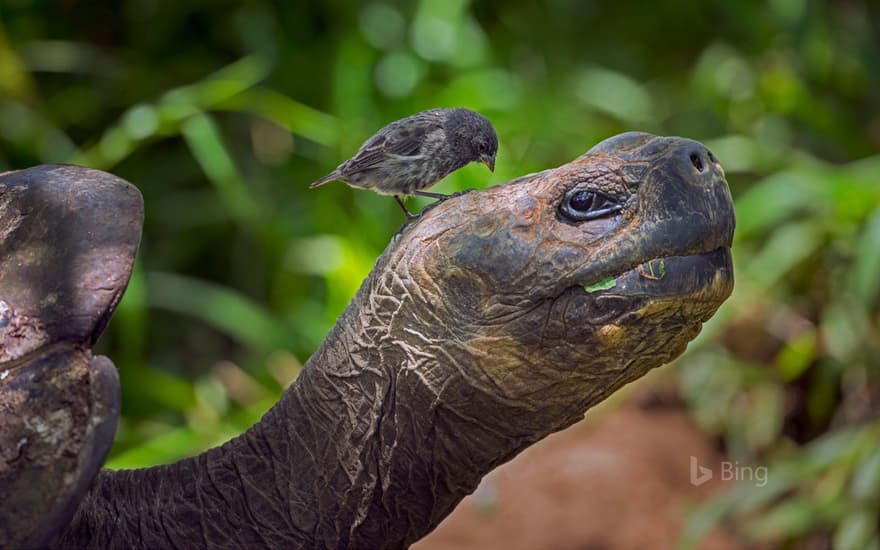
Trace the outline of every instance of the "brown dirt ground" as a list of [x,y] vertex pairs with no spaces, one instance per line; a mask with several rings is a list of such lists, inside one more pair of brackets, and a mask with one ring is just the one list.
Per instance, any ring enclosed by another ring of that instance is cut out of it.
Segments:
[[[413,550],[526,549],[582,550],[629,549],[672,549],[676,547],[687,510],[723,487],[725,482],[714,479],[698,487],[690,484],[690,456],[696,456],[700,465],[712,467],[718,473],[720,457],[706,436],[699,431],[684,411],[677,409],[647,408],[627,405],[548,437],[489,474],[474,494],[466,498],[435,531],[413,546]],[[743,548],[730,533],[717,530],[705,539],[699,548],[723,550]]]

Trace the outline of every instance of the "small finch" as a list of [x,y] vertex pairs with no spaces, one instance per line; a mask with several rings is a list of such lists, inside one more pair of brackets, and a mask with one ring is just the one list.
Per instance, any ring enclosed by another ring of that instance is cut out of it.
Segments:
[[409,213],[401,197],[416,195],[445,200],[447,195],[422,191],[454,171],[471,162],[482,162],[493,172],[498,144],[497,135],[490,121],[480,114],[461,108],[439,108],[421,112],[388,124],[366,141],[352,158],[339,165],[333,172],[311,184],[310,189],[338,179],[355,188],[371,189],[381,194],[393,195],[410,220],[418,216]]

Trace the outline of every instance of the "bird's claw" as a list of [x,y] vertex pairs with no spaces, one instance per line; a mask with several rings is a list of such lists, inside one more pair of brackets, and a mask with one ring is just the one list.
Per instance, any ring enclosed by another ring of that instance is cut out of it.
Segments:
[[418,218],[425,214],[427,212],[435,207],[445,201],[445,199],[441,199],[443,200],[438,200],[432,203],[430,203],[423,207],[419,214],[415,215],[414,218]]
[[399,238],[411,224],[415,221],[419,219],[420,215],[408,215],[407,219],[395,233],[392,238],[392,242]]
[[401,206],[406,216],[406,220],[402,226],[397,231],[392,238],[392,240],[396,239],[413,223],[420,219],[426,213],[440,204],[451,198],[462,196],[477,189],[471,188],[446,195],[423,207],[421,211],[417,214],[413,214],[408,211],[400,198],[396,195],[395,198]]
[[477,190],[474,188],[470,188],[450,194],[447,198],[462,196],[466,194]]

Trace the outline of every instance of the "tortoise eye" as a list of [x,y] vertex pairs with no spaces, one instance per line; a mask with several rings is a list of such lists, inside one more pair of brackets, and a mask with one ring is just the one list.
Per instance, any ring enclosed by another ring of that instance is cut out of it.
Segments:
[[582,189],[578,189],[569,193],[564,197],[559,209],[561,215],[574,221],[584,221],[603,217],[620,211],[623,206],[618,198],[606,194],[599,191],[593,191]]

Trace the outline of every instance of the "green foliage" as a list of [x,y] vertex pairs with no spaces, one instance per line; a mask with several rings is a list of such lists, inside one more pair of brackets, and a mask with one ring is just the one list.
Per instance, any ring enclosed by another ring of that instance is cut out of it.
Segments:
[[825,536],[840,548],[878,548],[880,364],[880,85],[879,9],[869,2],[668,2],[660,10],[644,3],[587,3],[575,0],[367,2],[93,2],[10,0],[0,5],[0,170],[48,162],[74,162],[112,171],[139,186],[147,202],[144,239],[134,277],[100,350],[116,360],[123,382],[123,415],[110,466],[127,467],[170,461],[215,444],[245,429],[276,399],[329,329],[403,219],[392,200],[336,184],[309,191],[306,184],[329,171],[382,124],[424,108],[459,105],[482,111],[497,125],[501,143],[495,175],[478,166],[467,167],[438,185],[439,192],[486,186],[565,162],[607,136],[633,129],[692,137],[706,142],[725,167],[737,203],[736,292],[679,365],[682,392],[703,429],[718,436],[737,461],[770,466],[766,487],[740,486],[693,514],[683,544],[692,545],[717,521],[736,526],[743,536],[783,544]]

